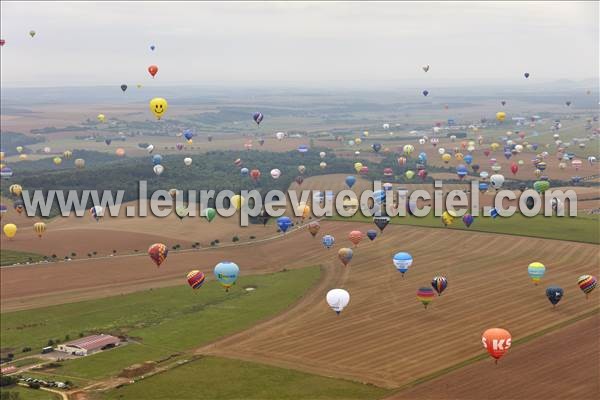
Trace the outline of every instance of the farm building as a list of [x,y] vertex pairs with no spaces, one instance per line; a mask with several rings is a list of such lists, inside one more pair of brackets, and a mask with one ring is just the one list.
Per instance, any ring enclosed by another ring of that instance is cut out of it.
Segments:
[[99,335],[95,335],[89,336],[62,344],[57,347],[57,350],[63,352],[75,355],[85,356],[101,350],[119,345],[121,339],[110,335],[101,334]]

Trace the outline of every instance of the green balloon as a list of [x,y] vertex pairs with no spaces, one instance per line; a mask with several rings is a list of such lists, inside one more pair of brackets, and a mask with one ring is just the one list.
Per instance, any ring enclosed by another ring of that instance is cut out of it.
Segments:
[[550,183],[547,181],[536,181],[533,186],[535,190],[539,193],[543,193],[550,188]]
[[179,219],[182,219],[188,215],[188,212],[187,207],[186,207],[181,206],[176,208],[176,214]]
[[205,215],[208,221],[211,222],[216,216],[216,210],[212,208],[207,208],[205,211]]

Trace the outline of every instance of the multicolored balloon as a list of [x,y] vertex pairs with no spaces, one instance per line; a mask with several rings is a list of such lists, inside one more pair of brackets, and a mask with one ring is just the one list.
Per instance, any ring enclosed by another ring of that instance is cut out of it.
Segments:
[[537,285],[546,272],[546,268],[545,265],[539,262],[533,262],[529,264],[528,269],[528,273],[534,284]]
[[345,267],[346,266],[347,266],[351,260],[353,256],[353,250],[349,248],[341,248],[338,252],[338,257]]
[[422,287],[417,290],[417,296],[416,294],[417,300],[418,300],[424,305],[425,309],[426,309],[429,304],[433,299],[435,296],[432,288],[428,287]]
[[202,286],[205,281],[205,276],[201,271],[197,270],[193,270],[188,273],[186,278],[188,283],[192,289],[198,289]]
[[335,242],[335,238],[331,235],[324,235],[322,238],[322,243],[325,248],[329,249],[333,246]]
[[588,299],[589,294],[592,292],[597,285],[597,279],[595,276],[589,275],[583,275],[578,278],[578,284],[580,288],[584,293],[586,295],[586,299]]
[[443,276],[435,276],[432,280],[431,285],[436,292],[437,292],[440,296],[445,289],[446,289],[447,285],[447,278]]
[[308,230],[310,234],[315,238],[320,229],[320,225],[318,221],[313,221],[308,224]]
[[151,245],[148,250],[148,254],[152,260],[158,268],[166,259],[168,254],[168,250],[167,246],[161,243],[156,243]]

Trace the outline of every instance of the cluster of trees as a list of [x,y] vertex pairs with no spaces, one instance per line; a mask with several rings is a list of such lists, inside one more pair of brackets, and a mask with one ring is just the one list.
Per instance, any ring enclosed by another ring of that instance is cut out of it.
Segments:
[[32,151],[25,146],[43,142],[44,142],[46,138],[34,136],[28,136],[21,133],[16,132],[2,131],[2,150],[5,154],[7,156],[18,154],[16,147],[19,146],[23,146],[24,148],[23,153],[31,153]]

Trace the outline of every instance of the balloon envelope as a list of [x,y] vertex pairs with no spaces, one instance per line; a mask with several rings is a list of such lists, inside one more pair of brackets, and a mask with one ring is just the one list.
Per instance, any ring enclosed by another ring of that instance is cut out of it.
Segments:
[[156,265],[158,267],[164,262],[168,254],[168,248],[163,243],[157,243],[150,246],[148,250],[149,255],[152,260]]
[[323,246],[329,249],[334,245],[335,241],[334,237],[331,235],[325,235],[324,237],[323,235],[322,242]]
[[413,262],[413,258],[409,253],[403,252],[398,252],[400,253],[396,253],[393,257],[393,263],[397,270],[403,275],[407,272],[409,267],[411,266]]
[[330,308],[334,311],[339,315],[342,310],[349,304],[350,296],[348,292],[343,289],[333,289],[328,292],[326,296],[326,300]]
[[239,275],[239,269],[238,265],[232,262],[228,261],[223,261],[216,265],[214,269],[214,274],[216,278],[227,291],[236,282]]
[[492,328],[485,331],[482,336],[482,342],[483,346],[488,352],[496,361],[500,358],[507,352],[511,345],[512,338],[510,333],[506,330],[499,328]]
[[554,305],[558,304],[562,298],[564,294],[564,290],[562,288],[555,286],[551,286],[546,289],[546,296],[553,306]]

